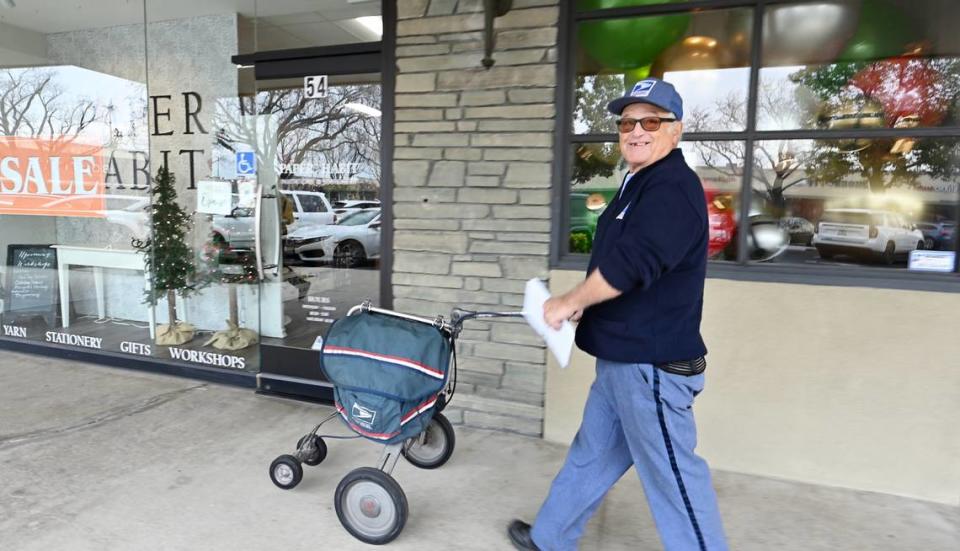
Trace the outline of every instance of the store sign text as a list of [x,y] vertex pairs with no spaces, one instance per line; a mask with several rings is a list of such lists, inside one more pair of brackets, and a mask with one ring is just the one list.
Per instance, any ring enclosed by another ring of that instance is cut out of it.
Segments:
[[3,325],[3,330],[4,336],[11,337],[27,338],[27,329],[23,327],[8,325]]
[[[125,171],[127,176],[132,178],[131,190],[147,190],[151,177],[150,157],[143,151],[132,150],[130,151],[113,151],[106,164],[106,172],[103,178],[107,189],[127,189],[117,156],[131,160],[132,170]],[[150,95],[149,122],[152,127],[151,136],[158,137],[175,136],[175,130],[170,102],[174,101],[172,95]],[[184,114],[182,135],[209,134],[200,121],[200,116],[203,106],[201,94],[193,91],[181,92]],[[197,167],[207,153],[204,149],[178,149],[175,154],[181,158],[186,158],[189,170],[189,182],[188,189],[195,189]],[[162,158],[162,166],[169,166],[170,156],[175,151],[170,149],[160,149],[159,153]],[[152,144],[159,148],[164,141],[153,139]]]
[[39,214],[55,216],[103,217],[105,208],[103,166],[103,156],[100,147],[85,144],[28,138],[8,137],[0,140],[0,214]]
[[[168,102],[172,100],[172,95],[150,95],[153,129],[151,135],[157,137],[174,135],[174,130],[168,126],[172,117]],[[183,97],[184,117],[184,135],[195,135],[191,122],[191,118],[200,134],[209,134],[200,122],[199,115],[202,110],[202,98],[199,93],[192,91],[180,93]],[[205,149],[180,149],[178,155],[188,154],[189,170],[189,184],[188,189],[195,189],[196,185],[195,168],[196,164],[195,155],[199,154],[201,158],[206,154]],[[163,166],[168,166],[168,155],[173,151],[169,150],[161,150],[160,152],[163,157]],[[166,119],[166,123],[161,127],[161,118]]]
[[152,356],[152,351],[151,346],[146,344],[133,342],[124,341],[121,344],[120,348],[122,352],[132,354],[147,356]]
[[102,349],[102,338],[47,331],[45,337],[47,342],[97,349]]
[[241,369],[245,369],[245,358],[208,352],[169,347],[171,357],[177,360],[186,361],[219,367],[227,367]]

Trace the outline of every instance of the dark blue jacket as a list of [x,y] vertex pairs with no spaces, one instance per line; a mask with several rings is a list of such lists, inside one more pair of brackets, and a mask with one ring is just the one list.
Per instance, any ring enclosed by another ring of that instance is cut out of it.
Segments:
[[708,241],[708,220],[703,188],[698,176],[687,166],[679,147],[662,159],[631,176],[621,197],[614,197],[599,219],[587,274],[598,268],[607,282],[624,294],[587,308],[577,329],[576,340],[579,347],[593,356],[611,361],[656,364],[697,358],[707,353],[700,332]]

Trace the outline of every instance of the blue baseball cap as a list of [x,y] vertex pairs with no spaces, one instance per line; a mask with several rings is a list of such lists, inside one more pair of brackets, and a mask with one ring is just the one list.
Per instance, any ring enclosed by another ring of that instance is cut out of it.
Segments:
[[610,102],[607,107],[608,111],[616,115],[620,115],[626,106],[635,103],[645,103],[650,104],[672,113],[679,121],[683,116],[683,104],[682,99],[672,84],[656,78],[647,78],[636,83],[629,94]]

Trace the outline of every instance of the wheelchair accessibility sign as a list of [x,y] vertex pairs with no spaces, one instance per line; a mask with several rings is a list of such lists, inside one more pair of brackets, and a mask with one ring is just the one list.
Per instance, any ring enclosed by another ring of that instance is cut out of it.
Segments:
[[236,172],[238,176],[243,175],[252,175],[256,174],[256,163],[255,152],[236,152]]

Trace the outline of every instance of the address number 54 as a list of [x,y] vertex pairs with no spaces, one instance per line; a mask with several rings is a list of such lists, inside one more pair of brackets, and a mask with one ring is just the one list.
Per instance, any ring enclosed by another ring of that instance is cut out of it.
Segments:
[[327,75],[320,75],[316,76],[308,76],[304,78],[304,87],[305,97],[311,99],[326,97],[327,93],[328,79]]

